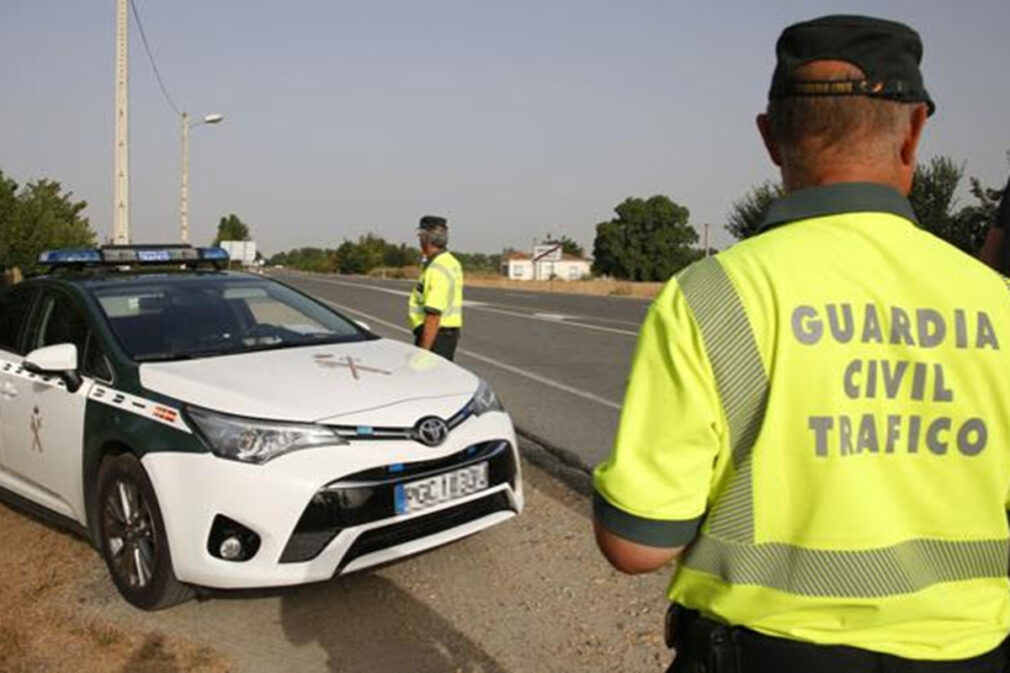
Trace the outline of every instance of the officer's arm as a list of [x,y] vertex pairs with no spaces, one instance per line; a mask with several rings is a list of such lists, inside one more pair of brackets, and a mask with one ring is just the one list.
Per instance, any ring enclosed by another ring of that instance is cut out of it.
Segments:
[[628,574],[638,574],[650,572],[658,569],[679,557],[685,547],[681,546],[671,548],[647,546],[624,538],[607,530],[599,521],[595,521],[594,526],[597,545],[605,557],[615,569]]
[[706,364],[702,341],[676,279],[671,281],[654,303],[642,327],[626,391],[617,435],[609,458],[595,468],[593,505],[595,536],[601,552],[614,567],[629,574],[653,571],[672,561],[696,538],[707,508],[709,492],[714,479],[714,467],[725,440],[714,379]]
[[1010,179],[1007,184],[997,210],[995,219],[990,225],[981,251],[979,255],[980,259],[990,267],[1003,274],[1010,274],[1010,241],[1005,234],[1010,225]]
[[419,346],[421,349],[431,350],[434,344],[440,324],[441,314],[426,310],[422,334]]
[[998,265],[1005,235],[1004,230],[996,227],[990,227],[987,232],[986,238],[979,256],[984,263],[992,268],[1005,273],[1006,269],[998,269]]

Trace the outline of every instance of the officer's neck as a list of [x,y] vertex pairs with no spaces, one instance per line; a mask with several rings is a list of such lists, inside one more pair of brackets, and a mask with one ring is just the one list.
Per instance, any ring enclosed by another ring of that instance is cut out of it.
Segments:
[[806,167],[802,170],[790,170],[787,165],[782,168],[783,182],[787,192],[794,192],[803,189],[841,183],[863,182],[880,184],[892,188],[907,197],[911,187],[910,180],[905,178],[902,171],[886,166],[871,166],[856,164],[832,163],[826,162],[820,166]]
[[429,263],[433,260],[439,255],[445,252],[447,250],[444,248],[440,248],[432,246],[426,246],[424,250],[422,251],[427,262]]

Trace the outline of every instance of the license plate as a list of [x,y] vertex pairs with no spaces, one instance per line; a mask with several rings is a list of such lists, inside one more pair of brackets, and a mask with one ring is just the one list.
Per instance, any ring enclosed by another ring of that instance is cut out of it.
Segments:
[[397,514],[405,514],[419,511],[486,489],[488,485],[488,462],[484,462],[417,481],[395,486],[395,505]]

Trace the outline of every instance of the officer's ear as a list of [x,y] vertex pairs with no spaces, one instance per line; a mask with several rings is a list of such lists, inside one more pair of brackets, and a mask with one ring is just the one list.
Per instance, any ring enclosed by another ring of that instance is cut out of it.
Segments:
[[914,107],[911,114],[911,119],[902,142],[900,153],[902,163],[906,166],[910,166],[914,169],[917,150],[928,115],[928,110],[926,104],[919,104]]
[[769,119],[767,113],[759,113],[756,118],[756,124],[770,158],[776,166],[782,167],[781,152],[777,142],[772,136]]

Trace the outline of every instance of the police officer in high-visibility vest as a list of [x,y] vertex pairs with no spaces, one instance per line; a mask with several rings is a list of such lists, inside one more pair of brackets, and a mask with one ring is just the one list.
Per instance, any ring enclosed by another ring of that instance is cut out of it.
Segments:
[[462,326],[463,291],[463,272],[459,261],[446,249],[448,242],[447,221],[442,217],[427,215],[421,218],[417,231],[420,247],[425,259],[421,276],[410,296],[409,303],[409,320],[415,339],[415,345],[452,360],[459,340]]
[[756,120],[771,159],[780,168],[787,195],[768,209],[760,234],[689,267],[670,281],[655,301],[642,327],[613,452],[595,471],[594,516],[598,545],[613,565],[624,572],[640,574],[679,560],[669,590],[668,641],[676,652],[671,671],[815,673],[881,671],[1003,671],[1010,618],[1007,509],[1010,481],[1010,287],[995,271],[918,227],[908,200],[920,136],[934,107],[920,75],[921,41],[906,25],[864,17],[830,16],[791,26],[780,36],[767,111]]

